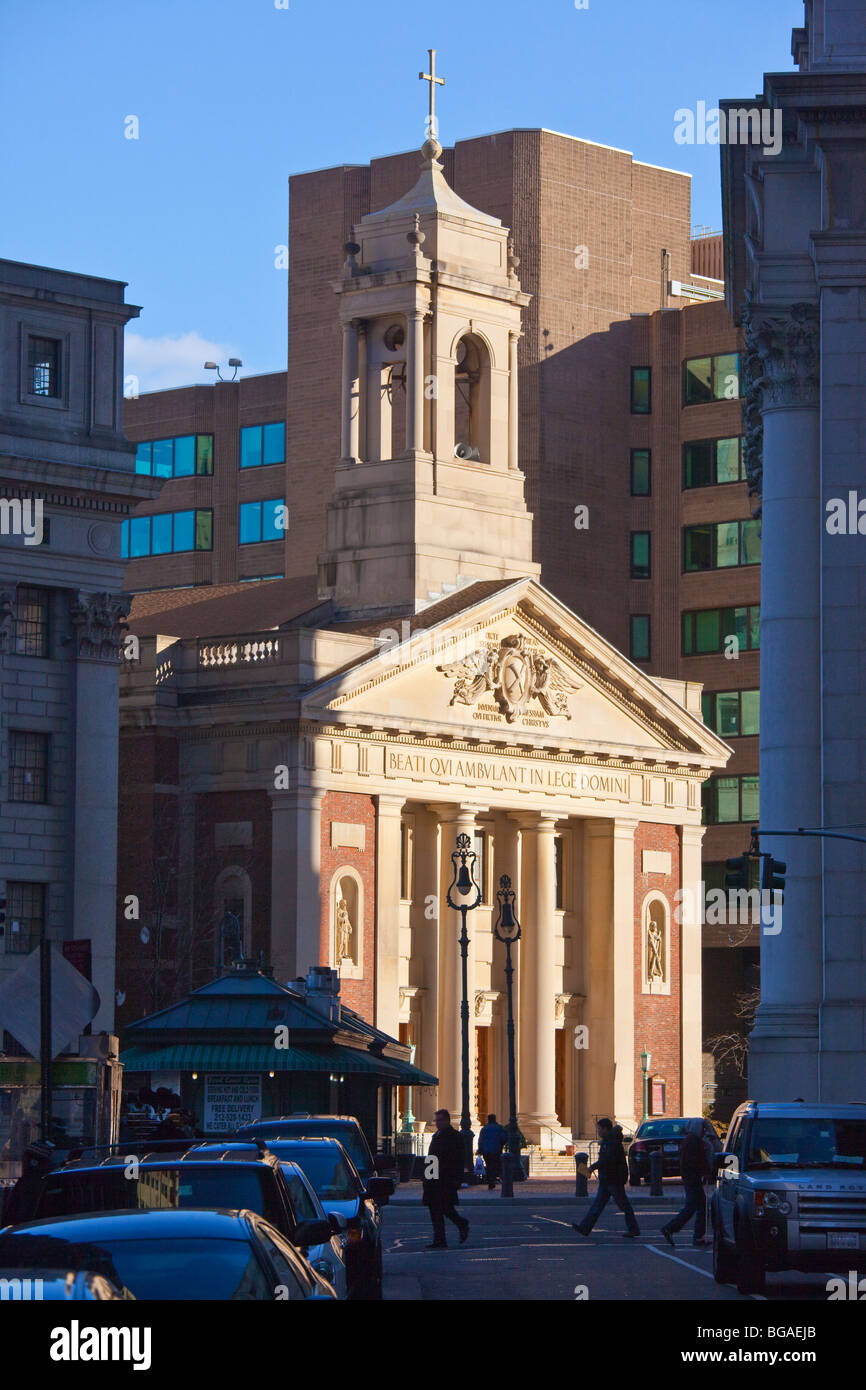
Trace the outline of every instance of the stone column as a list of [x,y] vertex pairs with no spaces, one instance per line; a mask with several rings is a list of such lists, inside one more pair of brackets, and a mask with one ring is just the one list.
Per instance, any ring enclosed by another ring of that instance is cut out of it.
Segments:
[[355,457],[359,463],[367,457],[367,430],[366,426],[368,381],[367,354],[367,321],[362,319],[356,320],[357,340],[357,414],[355,424]]
[[[453,874],[451,855],[455,850],[457,836],[464,833],[472,838],[481,808],[472,805],[430,807],[441,817],[440,841],[439,908],[440,917],[439,986],[437,997],[437,1011],[439,1023],[439,1106],[449,1109],[456,1123],[462,1110],[462,1058],[461,1035],[462,969],[460,946],[461,914],[448,906],[446,896]],[[467,913],[467,933],[470,941],[468,957],[470,1108],[472,1104],[471,1088],[474,1071],[474,987],[473,912]]]
[[583,1137],[594,1137],[596,1120],[603,1116],[610,1116],[614,1109],[614,1081],[615,1071],[613,973],[613,846],[611,821],[599,818],[583,821],[582,903],[583,953],[582,990],[586,997],[582,1018],[588,1030],[587,1048],[581,1057],[580,1132]]
[[[821,826],[820,593],[821,500],[820,496],[817,319],[814,307],[802,303],[785,310],[755,309],[745,315],[751,430],[746,436],[752,461],[762,422],[762,482],[760,820],[766,827]],[[758,1100],[796,1093],[808,1101],[817,1099],[818,1006],[821,994],[822,937],[821,860],[819,841],[804,839],[795,842],[778,839],[763,841],[760,848],[790,861],[781,929],[776,935],[761,931],[761,1001],[750,1043],[749,1091]]]
[[377,798],[376,827],[376,883],[375,1008],[376,1026],[395,1038],[399,1036],[399,966],[400,944],[399,940],[401,872],[401,814],[405,798],[380,794]]
[[302,786],[293,791],[272,791],[271,836],[271,952],[276,980],[283,982],[305,975],[313,964],[330,964],[323,957],[321,942],[321,814],[324,792],[317,788]]
[[510,470],[519,470],[519,411],[518,388],[518,344],[521,334],[516,331],[509,331],[509,381],[508,404],[508,466]]
[[91,942],[92,983],[100,995],[100,1007],[92,1022],[93,1031],[113,1031],[115,1000],[115,960],[118,790],[118,661],[128,600],[108,594],[79,592],[70,609],[74,658],[74,823],[71,895],[73,936]]
[[423,451],[424,447],[424,311],[419,309],[410,311],[408,315],[406,431],[407,438],[407,450]]
[[344,322],[342,328],[342,406],[341,457],[343,461],[357,461],[358,452],[357,423],[356,407],[358,396],[357,365],[357,335],[354,322]]
[[[420,1028],[415,1040],[418,1045],[415,1064],[430,1074],[439,1075],[439,1030],[437,1005],[440,975],[439,962],[440,915],[442,900],[439,885],[439,819],[433,812],[418,809],[415,820],[413,900],[412,915],[412,947],[413,963],[421,968],[416,977],[423,984],[424,994],[420,1012]],[[422,1090],[412,1099],[416,1116],[432,1126],[435,1103],[432,1095]]]
[[539,1142],[543,1125],[558,1125],[555,1109],[555,1011],[557,988],[555,953],[555,817],[542,814],[520,815],[521,839],[521,895],[519,913],[522,928],[519,985],[518,1054],[518,1120],[521,1130],[528,1141]]
[[680,905],[681,922],[671,921],[671,941],[675,932],[679,931],[681,972],[681,1114],[696,1116],[702,1114],[703,1096],[702,1060],[703,1046],[702,1013],[702,937],[700,885],[702,880],[701,851],[704,827],[695,825],[684,825],[679,828],[680,838],[680,887],[685,890]]
[[613,970],[614,1117],[619,1122],[631,1127],[635,1120],[635,1074],[637,1043],[634,1020],[635,956],[635,869],[634,836],[638,821],[619,817],[612,821],[613,847]]

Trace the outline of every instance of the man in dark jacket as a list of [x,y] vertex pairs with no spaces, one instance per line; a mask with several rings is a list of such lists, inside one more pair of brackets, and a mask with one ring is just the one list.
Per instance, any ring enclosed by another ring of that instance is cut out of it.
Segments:
[[493,1191],[501,1171],[501,1156],[507,1140],[506,1130],[497,1122],[495,1114],[488,1114],[486,1123],[480,1130],[478,1141],[478,1152],[484,1160],[488,1189]]
[[700,1119],[693,1119],[688,1122],[680,1154],[680,1171],[686,1199],[682,1208],[672,1220],[661,1228],[661,1233],[669,1245],[674,1246],[673,1235],[683,1227],[696,1214],[692,1245],[699,1246],[706,1244],[706,1204],[703,1183],[711,1174],[704,1138],[704,1122]]
[[451,1125],[448,1110],[440,1110],[435,1113],[436,1132],[433,1137],[425,1161],[422,1201],[430,1210],[434,1239],[428,1249],[447,1249],[444,1220],[446,1216],[459,1230],[461,1244],[467,1240],[470,1224],[455,1211],[464,1165],[464,1146],[462,1137]]
[[639,1236],[639,1229],[634,1212],[625,1189],[628,1172],[627,1163],[622,1142],[622,1129],[607,1117],[598,1121],[598,1134],[601,1142],[597,1161],[590,1166],[590,1171],[598,1170],[598,1192],[582,1222],[571,1224],[580,1235],[587,1237],[610,1199],[613,1198],[626,1219],[626,1230],[623,1235],[632,1238]]

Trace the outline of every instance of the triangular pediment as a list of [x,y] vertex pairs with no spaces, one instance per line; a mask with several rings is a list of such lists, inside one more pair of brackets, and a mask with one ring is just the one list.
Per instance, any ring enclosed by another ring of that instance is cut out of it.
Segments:
[[320,723],[384,729],[422,737],[477,741],[489,745],[555,748],[562,752],[668,761],[707,767],[724,765],[731,752],[701,721],[699,687],[678,681],[655,681],[640,670],[532,579],[520,580],[438,622],[383,622],[374,653],[317,684],[302,701],[302,717]]

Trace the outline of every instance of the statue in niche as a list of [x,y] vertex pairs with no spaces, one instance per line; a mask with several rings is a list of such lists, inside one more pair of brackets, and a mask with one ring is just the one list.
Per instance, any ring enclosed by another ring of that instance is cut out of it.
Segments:
[[338,969],[344,959],[352,960],[351,941],[353,929],[345,899],[341,896],[337,898],[336,909],[336,953]]
[[647,933],[647,964],[646,973],[648,982],[659,981],[663,983],[665,979],[665,948],[663,931],[660,925],[654,918],[650,917]]

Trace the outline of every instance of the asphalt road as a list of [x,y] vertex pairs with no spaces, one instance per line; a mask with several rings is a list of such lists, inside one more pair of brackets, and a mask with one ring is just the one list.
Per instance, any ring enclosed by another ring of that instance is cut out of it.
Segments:
[[[448,1251],[425,1250],[432,1237],[429,1216],[421,1204],[392,1203],[383,1212],[385,1298],[391,1300],[520,1300],[569,1301],[580,1298],[667,1301],[687,1300],[751,1302],[751,1296],[740,1295],[734,1286],[718,1286],[713,1279],[711,1247],[692,1248],[689,1233],[681,1232],[673,1251],[659,1234],[661,1225],[672,1216],[671,1208],[642,1203],[636,1210],[641,1233],[635,1241],[623,1237],[624,1219],[610,1203],[587,1241],[577,1236],[570,1225],[587,1207],[568,1202],[535,1204],[522,1198],[519,1202],[461,1207],[472,1225],[466,1245],[459,1246],[456,1230],[447,1222]],[[791,1273],[768,1276],[767,1299],[826,1300],[826,1276]]]

